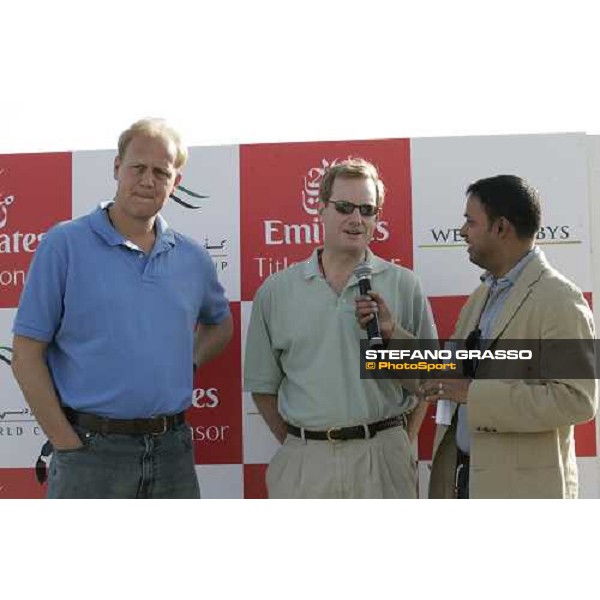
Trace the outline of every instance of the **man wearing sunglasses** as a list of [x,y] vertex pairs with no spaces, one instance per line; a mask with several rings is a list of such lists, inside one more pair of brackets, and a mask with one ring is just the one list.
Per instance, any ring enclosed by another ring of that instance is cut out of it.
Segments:
[[[424,416],[424,405],[413,411],[415,400],[396,380],[360,379],[359,346],[367,324],[377,312],[382,338],[435,338],[436,334],[428,304],[418,281],[412,272],[376,257],[369,248],[384,201],[384,187],[375,166],[361,159],[349,159],[330,168],[322,179],[319,196],[319,211],[325,243],[308,259],[272,276],[261,286],[254,300],[247,339],[245,365],[245,390],[252,392],[255,403],[273,434],[283,444],[270,463],[267,473],[268,496],[276,498],[416,497],[416,463],[411,446]],[[360,297],[354,269],[364,261],[372,268],[372,293]]]
[[[539,349],[537,363],[469,360],[463,362],[464,378],[431,380],[422,386],[422,393],[427,400],[448,399],[458,403],[450,426],[437,426],[430,484],[430,498],[575,498],[578,492],[573,425],[593,419],[596,409],[596,381],[593,377],[593,358],[586,354],[594,337],[592,314],[580,290],[551,266],[540,249],[535,246],[535,238],[540,226],[540,206],[537,191],[521,178],[508,174],[475,181],[467,190],[465,221],[461,231],[471,261],[485,270],[480,287],[471,295],[462,311],[453,336],[454,340],[465,340],[467,350],[507,348],[517,340]],[[579,373],[591,373],[591,378],[573,374],[563,367],[567,357],[561,348],[571,353]]]

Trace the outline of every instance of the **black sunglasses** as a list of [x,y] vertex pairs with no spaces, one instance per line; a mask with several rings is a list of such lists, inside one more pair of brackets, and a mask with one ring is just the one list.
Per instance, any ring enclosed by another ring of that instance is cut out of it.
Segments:
[[360,215],[364,217],[370,217],[374,216],[378,213],[379,209],[378,205],[368,204],[355,204],[351,202],[342,200],[338,201],[329,200],[325,201],[333,204],[336,211],[341,214],[348,215],[352,214],[356,208],[358,208]]

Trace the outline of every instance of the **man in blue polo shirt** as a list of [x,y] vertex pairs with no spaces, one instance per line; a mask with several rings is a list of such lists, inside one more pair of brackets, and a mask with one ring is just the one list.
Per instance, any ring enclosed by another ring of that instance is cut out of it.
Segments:
[[197,498],[200,494],[194,466],[191,433],[182,413],[191,405],[194,363],[199,366],[220,352],[232,337],[232,322],[228,304],[209,255],[199,244],[169,228],[159,212],[179,181],[188,153],[178,134],[159,119],[140,120],[121,134],[113,171],[117,184],[116,198],[85,217],[57,225],[44,236],[31,266],[14,324],[13,371],[24,395],[55,450],[50,464],[48,496],[52,498]]

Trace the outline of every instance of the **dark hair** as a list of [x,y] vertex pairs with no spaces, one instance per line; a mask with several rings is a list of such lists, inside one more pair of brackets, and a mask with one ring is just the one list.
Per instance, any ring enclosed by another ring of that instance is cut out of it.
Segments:
[[536,189],[520,177],[512,175],[500,175],[482,179],[470,184],[465,194],[477,196],[491,223],[500,217],[506,218],[515,228],[517,235],[521,238],[533,239],[540,227],[541,219],[541,213],[539,195]]

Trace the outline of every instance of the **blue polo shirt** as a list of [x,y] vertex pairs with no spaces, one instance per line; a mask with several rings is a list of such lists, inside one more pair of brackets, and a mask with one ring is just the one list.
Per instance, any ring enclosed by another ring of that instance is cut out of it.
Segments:
[[193,360],[194,328],[197,323],[218,324],[230,314],[228,303],[209,254],[195,241],[172,230],[159,214],[156,221],[156,238],[152,251],[148,256],[113,228],[102,206],[89,215],[55,226],[44,235],[30,267],[13,328],[13,333],[48,343],[47,362],[58,394],[63,404],[82,411],[114,418],[141,418],[178,412],[190,407],[193,385]]

